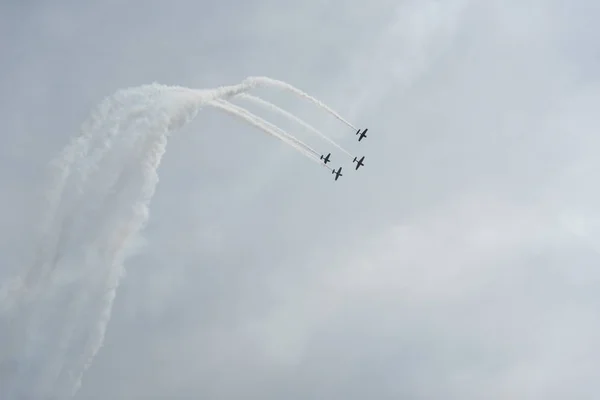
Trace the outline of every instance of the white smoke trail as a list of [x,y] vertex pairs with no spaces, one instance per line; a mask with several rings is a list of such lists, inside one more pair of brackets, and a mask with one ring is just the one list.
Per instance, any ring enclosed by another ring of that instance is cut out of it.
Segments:
[[150,203],[158,183],[157,169],[165,152],[169,134],[183,126],[196,116],[201,107],[208,104],[219,107],[286,142],[314,161],[330,169],[318,160],[314,150],[278,128],[242,109],[225,102],[213,102],[218,99],[231,97],[264,83],[253,79],[247,79],[240,84],[209,90],[198,90],[154,84],[121,90],[103,101],[82,128],[82,134],[68,145],[52,165],[53,174],[33,251],[36,255],[33,265],[26,266],[11,284],[0,288],[2,303],[0,326],[0,398],[10,400],[25,398],[67,398],[77,392],[83,375],[102,345],[111,314],[116,292],[124,272],[124,263],[132,243],[148,220]]
[[252,123],[257,122],[262,130],[274,136],[287,143],[293,142],[293,147],[298,148],[298,147],[302,148],[303,152],[307,152],[311,155],[317,157],[320,155],[317,151],[282,129],[245,109],[230,102],[225,100],[217,100],[211,103],[211,105],[215,103],[226,106],[229,109],[235,111],[236,115],[245,120]]
[[[209,93],[150,85],[145,87],[117,92],[108,107],[100,107],[102,121],[88,123],[82,135],[63,151],[57,163],[58,169],[51,194],[52,206],[44,219],[45,231],[39,242],[40,250],[38,264],[22,273],[31,279],[25,304],[19,309],[22,313],[9,315],[6,319],[11,340],[0,356],[0,364],[12,368],[11,373],[0,376],[0,397],[10,399],[23,397],[32,398],[63,397],[79,387],[81,376],[100,347],[109,318],[115,291],[122,272],[122,258],[128,244],[143,226],[147,217],[147,207],[155,186],[152,173],[160,160],[169,130],[181,126],[195,115],[205,93],[209,99],[215,97]],[[143,134],[153,137],[153,150],[147,152],[142,165],[146,165],[139,177],[144,184],[137,194],[126,186],[127,202],[102,210],[103,199],[108,199],[122,164],[114,153],[127,153],[126,141],[133,142],[136,135]],[[111,148],[111,142],[119,135],[125,135],[115,148]],[[49,270],[50,260],[58,257],[53,263],[57,266],[56,273]],[[239,92],[237,86],[233,91],[223,90],[224,94]],[[116,228],[123,233],[114,240]],[[88,255],[80,253],[83,248],[88,248]],[[102,300],[98,301],[98,294],[104,292]],[[90,329],[90,323],[95,325],[97,329]],[[132,100],[123,103],[122,98]],[[66,277],[67,283],[60,281]]]
[[[74,383],[67,385],[77,390],[81,383],[81,376],[97,352],[102,341],[108,319],[99,322],[97,331],[76,322],[86,318],[86,314],[91,308],[100,310],[93,315],[106,315],[110,316],[113,298],[107,298],[109,291],[116,291],[119,282],[108,281],[101,285],[102,289],[108,286],[109,290],[99,289],[101,293],[88,291],[82,292],[77,299],[71,303],[66,324],[63,330],[57,352],[59,356],[54,365],[49,368],[46,374],[50,382],[60,380]],[[146,138],[139,129],[134,129],[129,136],[122,137],[119,145],[127,150],[123,157],[128,159],[124,168],[120,171],[116,168],[114,173],[107,173],[108,179],[102,190],[97,193],[100,210],[96,214],[107,216],[118,203],[118,196],[123,193],[124,186],[133,184],[126,178],[131,178],[132,170],[136,170],[136,165],[143,164],[141,157],[148,152],[148,148],[157,139],[151,136]],[[78,356],[72,356],[79,361],[69,363],[66,355],[72,342],[83,336],[90,336],[88,347]],[[129,116],[134,120],[129,122],[131,126],[144,120],[143,114],[133,113]],[[122,243],[120,251],[126,250],[127,240],[119,240],[118,243]],[[112,226],[104,229],[110,233],[118,230],[118,226]],[[133,154],[137,148],[141,149],[142,156],[137,157]],[[98,301],[94,302],[93,294],[105,300],[105,303]],[[122,269],[117,258],[113,267]],[[133,229],[131,240],[138,230]],[[107,164],[112,164],[116,160],[108,160]],[[76,366],[84,366],[81,372]],[[127,128],[127,124],[122,124],[123,128]],[[101,194],[109,192],[108,196]],[[105,222],[99,222],[100,227]],[[97,176],[94,182],[98,183]],[[149,108],[146,103],[145,108]],[[103,281],[107,280],[99,277]],[[118,247],[115,252],[119,251]]]
[[[35,259],[26,274],[17,280],[15,290],[19,292],[23,284],[27,287],[33,284],[32,280],[42,278],[47,271],[48,265],[41,265],[55,254],[60,243],[61,235],[54,235],[49,232],[56,232],[53,228],[60,216],[57,210],[61,203],[66,184],[72,172],[72,166],[85,161],[78,171],[81,175],[79,182],[85,182],[87,174],[94,168],[95,164],[110,148],[112,138],[119,133],[121,120],[126,112],[130,117],[143,112],[144,108],[144,101],[155,100],[168,91],[172,93],[177,92],[188,98],[189,102],[188,107],[198,109],[200,103],[223,97],[230,97],[253,88],[260,83],[247,79],[242,84],[221,87],[213,90],[197,90],[181,87],[170,87],[156,83],[119,91],[113,95],[103,100],[86,123],[82,126],[82,134],[73,140],[50,165],[53,175],[50,180],[53,184],[46,194],[45,214],[41,219],[38,232],[38,240],[40,244],[36,252]],[[99,147],[95,149],[93,154],[88,157],[88,153],[94,142],[99,142]],[[29,296],[35,296],[35,285],[32,291]],[[101,131],[102,135],[93,135]],[[82,188],[77,188],[78,194]],[[108,114],[113,117],[108,119]]]
[[319,100],[299,89],[293,86],[286,82],[281,81],[266,77],[250,77],[246,79],[250,84],[254,84],[255,86],[262,85],[277,87],[288,90],[295,94],[299,95],[301,97],[305,98],[326,111],[345,124],[350,127],[354,130],[357,130],[357,128],[328,106]]
[[269,129],[271,131],[269,133],[286,139],[286,141],[291,141],[318,158],[322,154],[315,150],[292,135],[282,129],[245,109],[230,102],[225,100],[216,100],[217,103],[226,105],[230,108],[236,111],[239,115],[247,120],[247,121],[252,120],[258,122],[261,126]]
[[331,169],[319,160],[319,153],[279,128],[258,117],[244,109],[240,107],[225,101],[213,101],[208,104],[209,105],[222,110],[234,116],[242,119],[256,127],[290,145],[306,156],[310,159],[327,168]]
[[240,94],[235,97],[245,99],[258,105],[262,107],[275,112],[301,125],[308,130],[309,130],[316,134],[334,146],[347,155],[351,158],[354,158],[354,155],[353,155],[341,146],[311,125],[307,123],[293,114],[285,110],[270,102],[264,100],[259,97],[255,96],[245,93]]
[[168,130],[154,138],[150,148],[143,160],[143,184],[141,192],[141,197],[133,207],[133,214],[130,222],[125,222],[106,248],[108,259],[113,260],[104,286],[107,290],[104,296],[104,304],[96,329],[92,331],[93,334],[89,341],[89,345],[82,354],[83,362],[83,368],[79,370],[71,394],[74,395],[80,387],[82,375],[89,367],[103,342],[107,326],[111,316],[112,308],[118,286],[123,273],[124,252],[127,245],[147,223],[149,215],[149,205],[155,191],[158,180],[157,169],[166,150]]
[[[103,342],[106,329],[111,316],[112,306],[123,272],[123,265],[126,248],[130,242],[146,224],[149,216],[149,205],[155,191],[158,180],[157,169],[166,150],[167,140],[171,128],[183,126],[195,116],[198,110],[197,106],[206,101],[213,96],[202,96],[206,93],[197,93],[192,96],[187,96],[177,100],[173,99],[168,110],[162,112],[157,110],[162,116],[162,121],[154,121],[155,127],[155,132],[149,135],[147,149],[143,153],[141,161],[141,188],[138,197],[131,210],[132,214],[128,218],[118,222],[109,241],[102,246],[105,259],[111,262],[102,287],[104,292],[102,296],[101,314],[97,322],[96,329],[92,330],[88,345],[79,358],[82,363],[76,363],[77,366],[84,365],[67,375],[75,378],[72,393],[74,395],[81,385],[81,377],[85,371],[91,364]],[[196,97],[199,95],[206,98],[204,101]],[[190,108],[190,100],[194,106]]]
[[[95,198],[102,193],[106,197],[103,179],[113,174],[110,170],[98,176],[99,163],[103,157],[85,156],[91,147],[99,154],[107,148],[94,148],[93,143],[99,141],[104,145],[108,145],[110,130],[105,128],[112,122],[121,123],[125,115],[135,115],[136,108],[125,105],[120,108],[119,95],[134,97],[135,90],[118,92],[114,97],[113,111],[104,113],[105,123],[87,124],[88,129],[63,152],[62,168],[57,176],[56,186],[61,190],[54,190],[55,206],[50,210],[55,215],[48,215],[46,227],[47,237],[42,237],[39,244],[41,248],[41,264],[25,272],[31,279],[30,286],[26,287],[27,301],[21,308],[16,323],[9,323],[7,328],[13,332],[9,354],[4,350],[0,360],[1,364],[12,363],[18,355],[21,359],[12,377],[0,384],[4,394],[9,395],[44,398],[66,390],[53,380],[52,366],[60,364],[64,355],[54,349],[64,350],[65,345],[59,345],[73,328],[76,321],[70,313],[76,304],[81,302],[87,291],[92,293],[99,283],[82,280],[76,283],[84,287],[69,294],[64,286],[56,280],[56,275],[48,276],[49,257],[56,257],[47,246],[59,235],[57,247],[53,250],[58,254],[64,251],[69,256],[77,258],[77,247],[94,245],[94,240],[103,241],[102,232],[94,232],[93,224],[101,224],[102,217],[94,221],[93,206],[101,200]],[[75,267],[83,274],[90,273],[91,264],[102,264],[95,260],[75,260],[70,262],[60,261],[62,275],[70,274],[77,277]],[[48,329],[52,324],[50,319],[61,320],[65,328]],[[32,360],[27,355],[36,352],[46,355],[46,360]],[[59,305],[65,294],[75,298],[67,302],[63,308]],[[44,337],[41,344],[37,331],[44,331]],[[91,230],[80,230],[85,223],[91,225]],[[125,124],[121,124],[120,131],[127,131]],[[76,169],[81,174],[72,174],[71,169]],[[69,243],[75,237],[79,243]],[[110,214],[100,216],[110,218]],[[149,89],[149,95],[155,92]],[[79,152],[72,149],[84,149]]]
[[[56,169],[54,183],[48,194],[47,212],[43,219],[41,235],[41,241],[37,259],[31,267],[24,280],[26,285],[33,285],[32,279],[40,279],[52,265],[39,265],[40,261],[55,258],[60,247],[64,232],[68,227],[59,230],[59,235],[51,235],[50,230],[57,232],[53,229],[53,223],[68,225],[70,220],[60,221],[60,213],[58,212],[67,181],[72,173],[71,169],[72,165],[81,165],[77,171],[80,175],[74,184],[73,193],[76,198],[80,196],[83,190],[81,186],[87,181],[87,177],[110,148],[112,141],[121,129],[121,119],[125,117],[124,113],[128,112],[130,118],[143,111],[143,104],[135,104],[141,101],[145,87],[140,87],[117,92],[113,97],[105,100],[83,127],[83,134],[74,140],[51,165]],[[165,90],[157,85],[152,85],[156,91]],[[98,147],[93,147],[94,142],[99,142]],[[93,135],[97,132],[102,132],[104,135]],[[33,290],[32,294],[35,293],[35,288],[28,287]],[[129,100],[130,106],[124,103]],[[92,147],[92,154],[88,155]],[[113,115],[109,120],[108,115]]]

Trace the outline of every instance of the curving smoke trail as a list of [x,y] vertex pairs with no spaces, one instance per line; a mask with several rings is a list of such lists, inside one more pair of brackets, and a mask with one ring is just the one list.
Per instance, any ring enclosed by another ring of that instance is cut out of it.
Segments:
[[243,108],[224,100],[217,100],[208,104],[210,105],[223,110],[250,123],[267,133],[289,144],[311,159],[319,161],[320,153],[293,136],[276,126],[248,111]]
[[[201,103],[201,99],[192,97],[178,90],[158,85],[150,85],[118,92],[100,123],[87,124],[82,135],[63,152],[62,163],[55,163],[57,179],[53,182],[50,213],[44,218],[45,224],[34,263],[20,276],[21,286],[11,294],[14,306],[5,322],[11,344],[1,354],[0,363],[10,369],[1,375],[2,398],[65,398],[74,393],[80,384],[80,378],[101,345],[109,318],[115,291],[123,271],[123,261],[128,247],[147,220],[147,209],[157,181],[156,171],[164,150],[169,132],[193,117],[198,107],[189,107],[190,103]],[[141,136],[145,144],[140,148],[134,147]],[[124,176],[127,183],[118,188],[119,178]]]
[[285,82],[267,77],[250,77],[245,80],[250,84],[259,85],[263,85],[281,88],[290,91],[295,94],[308,100],[317,106],[323,109],[348,126],[354,130],[357,130],[357,128],[328,106],[319,100],[299,89]]
[[240,94],[235,97],[245,99],[258,105],[262,107],[275,112],[287,118],[292,121],[297,123],[301,125],[308,130],[316,134],[328,142],[347,155],[351,158],[354,158],[354,156],[333,140],[309,124],[304,121],[293,114],[285,110],[270,102],[264,100],[259,97],[255,96],[245,93]]
[[200,90],[154,84],[121,90],[103,100],[82,128],[82,134],[73,140],[50,165],[50,185],[34,238],[33,259],[15,278],[0,288],[0,398],[4,400],[64,398],[72,397],[81,385],[82,377],[101,347],[110,318],[117,289],[124,273],[124,262],[134,251],[135,240],[148,221],[150,203],[158,183],[157,170],[165,153],[169,135],[192,120],[203,106],[217,107],[246,121],[290,145],[312,160],[330,169],[319,161],[317,152],[288,133],[241,108],[223,100],[268,83],[264,79],[248,78],[240,84],[209,90]]

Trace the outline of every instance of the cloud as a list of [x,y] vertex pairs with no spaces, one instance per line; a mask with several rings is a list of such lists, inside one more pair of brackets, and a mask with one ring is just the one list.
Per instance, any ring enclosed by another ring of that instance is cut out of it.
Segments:
[[[484,193],[468,193],[387,230],[375,238],[359,241],[352,247],[358,250],[335,260],[318,260],[321,270],[300,281],[297,273],[288,272],[278,283],[271,313],[254,324],[261,327],[261,351],[277,371],[281,371],[287,384],[293,387],[297,397],[328,393],[336,397],[359,397],[373,390],[384,398],[404,395],[413,398],[478,398],[484,394],[490,398],[559,398],[569,393],[589,398],[599,389],[591,380],[597,355],[595,334],[600,328],[587,294],[592,294],[600,275],[585,266],[598,257],[566,231],[552,213],[537,204],[525,206]],[[274,391],[273,397],[291,393]]]
[[549,1],[375,1],[366,6],[337,0],[326,3],[225,2],[213,7],[185,1],[175,7],[163,3],[69,7],[14,9],[15,15],[28,14],[27,23],[9,29],[17,39],[3,84],[8,89],[1,98],[6,144],[0,150],[0,179],[4,193],[1,210],[6,266],[21,257],[14,234],[29,217],[44,163],[58,152],[94,103],[117,88],[154,81],[199,87],[234,83],[249,75],[265,75],[288,81],[321,99],[372,134],[359,144],[335,121],[304,103],[272,90],[258,93],[300,116],[354,153],[366,154],[366,167],[333,184],[323,171],[243,125],[206,110],[168,144],[142,252],[127,263],[127,277],[119,290],[104,346],[84,380],[79,399],[149,397],[284,398],[596,398],[599,389],[594,378],[597,370],[598,242],[597,137],[598,69],[595,57],[598,8],[589,0],[564,3]]

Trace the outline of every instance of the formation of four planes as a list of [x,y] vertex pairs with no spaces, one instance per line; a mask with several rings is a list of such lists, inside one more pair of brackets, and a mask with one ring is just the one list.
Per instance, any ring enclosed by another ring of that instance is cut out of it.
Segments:
[[[356,156],[352,162],[357,164],[354,170],[358,170],[362,166],[364,166],[364,160],[365,156],[362,156],[359,160]],[[358,139],[359,143],[362,139],[367,137],[366,134],[368,127],[361,132],[360,129],[357,130],[356,135],[359,135]],[[331,173],[335,175],[335,181],[337,181],[341,175],[343,176],[342,172],[342,167],[340,166],[337,171],[334,168]],[[325,166],[330,160],[331,153],[329,153],[325,156],[321,155],[320,159],[324,161]]]
[[[325,111],[356,132],[359,142],[366,138],[367,128],[361,129],[353,125],[324,103],[301,90],[285,82],[265,77],[248,77],[243,84],[232,86],[234,92],[239,92],[232,96],[252,103],[271,112],[278,114],[295,123],[301,125],[307,130],[320,137],[334,146],[356,163],[356,170],[365,165],[364,162],[365,156],[357,157],[321,132],[295,115],[259,97],[251,95],[244,92],[256,86],[271,86],[287,90],[299,97],[308,100],[321,109]],[[284,142],[292,147],[312,161],[331,171],[336,181],[342,176],[342,167],[333,170],[328,164],[332,153],[325,154],[316,150],[284,130],[243,108],[223,98],[218,98],[207,103],[207,104],[243,120],[266,133]]]

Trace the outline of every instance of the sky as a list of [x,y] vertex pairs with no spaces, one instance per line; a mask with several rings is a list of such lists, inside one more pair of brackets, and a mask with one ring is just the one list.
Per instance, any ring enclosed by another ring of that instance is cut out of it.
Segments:
[[[566,399],[596,399],[600,391],[600,294],[600,208],[597,105],[600,100],[599,3],[589,0],[471,0],[331,1],[280,2],[261,0],[207,2],[186,0],[168,2],[132,0],[126,3],[112,2],[6,2],[0,5],[0,117],[3,124],[0,151],[0,278],[7,279],[23,265],[37,217],[46,166],[76,134],[94,106],[118,89],[154,82],[202,89],[238,83],[248,76],[263,75],[289,82],[328,104],[355,125],[369,128],[368,138],[357,144],[353,131],[305,101],[269,87],[254,92],[316,125],[354,154],[365,155],[365,167],[353,172],[349,161],[340,180],[258,130],[213,109],[202,109],[194,121],[172,136],[158,173],[160,178],[140,250],[126,262],[126,274],[118,291],[104,344],[84,378],[76,399],[266,399]],[[297,133],[302,140],[341,161],[344,156],[309,134]]]

